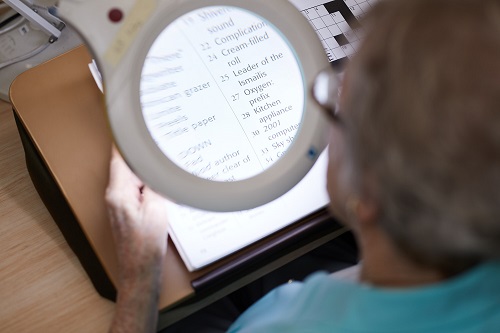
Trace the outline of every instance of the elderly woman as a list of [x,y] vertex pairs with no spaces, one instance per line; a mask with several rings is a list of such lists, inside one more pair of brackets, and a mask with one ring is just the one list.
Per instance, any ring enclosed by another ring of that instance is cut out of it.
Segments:
[[[338,110],[336,75],[329,70],[319,75],[314,90],[318,100],[330,117],[328,186],[332,212],[353,229],[361,252],[361,266],[358,281],[341,280],[326,274],[315,274],[302,283],[293,283],[277,288],[248,309],[228,330],[234,332],[497,332],[500,328],[500,159],[500,0],[389,0],[380,2],[372,11],[365,25],[367,32],[364,42],[347,69]],[[141,182],[134,180],[136,195],[124,201],[116,195],[132,176],[119,159],[112,162],[110,189],[107,196],[121,260],[121,277],[114,329],[127,328],[135,332],[154,328],[161,262],[165,251],[166,229],[160,221],[164,212],[158,197],[146,190],[143,202],[136,199]]]

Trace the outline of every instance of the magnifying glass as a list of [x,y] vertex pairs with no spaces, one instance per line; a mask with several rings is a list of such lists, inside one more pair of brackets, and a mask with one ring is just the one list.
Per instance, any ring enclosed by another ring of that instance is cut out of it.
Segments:
[[116,144],[132,170],[149,186],[175,202],[210,211],[232,211],[250,209],[270,202],[288,191],[304,177],[325,147],[326,122],[308,93],[316,74],[328,65],[328,60],[315,32],[299,11],[286,0],[261,1],[219,0],[164,1],[146,0],[135,1],[67,0],[59,4],[60,15],[80,32],[93,53],[103,76],[108,119]]

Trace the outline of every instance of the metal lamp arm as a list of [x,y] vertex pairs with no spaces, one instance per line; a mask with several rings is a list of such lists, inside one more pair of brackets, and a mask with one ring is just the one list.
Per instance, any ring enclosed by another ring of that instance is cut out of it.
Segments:
[[65,24],[61,21],[47,12],[47,14],[53,17],[58,23],[58,27],[55,26],[46,19],[39,14],[33,9],[20,0],[4,0],[4,3],[11,7],[28,20],[39,27],[50,36],[49,42],[54,42],[59,38],[61,34],[61,30],[64,28]]

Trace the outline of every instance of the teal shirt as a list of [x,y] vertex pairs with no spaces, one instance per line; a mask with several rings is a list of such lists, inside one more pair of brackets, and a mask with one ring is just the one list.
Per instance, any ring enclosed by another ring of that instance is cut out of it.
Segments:
[[500,332],[500,261],[483,264],[444,282],[422,287],[393,289],[375,287],[351,281],[340,280],[323,273],[317,273],[311,276],[303,283],[293,283],[282,286],[272,291],[250,308],[230,327],[229,332],[253,332],[266,333],[274,332],[287,333],[300,332],[359,333],[363,332],[378,333],[421,333],[452,333],[478,332],[491,333]]

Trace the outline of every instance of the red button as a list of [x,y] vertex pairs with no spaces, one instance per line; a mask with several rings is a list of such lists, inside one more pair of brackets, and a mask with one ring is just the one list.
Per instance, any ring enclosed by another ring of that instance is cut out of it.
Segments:
[[117,23],[121,21],[123,17],[123,13],[120,9],[114,8],[109,11],[108,16],[111,22],[112,21],[113,23]]

